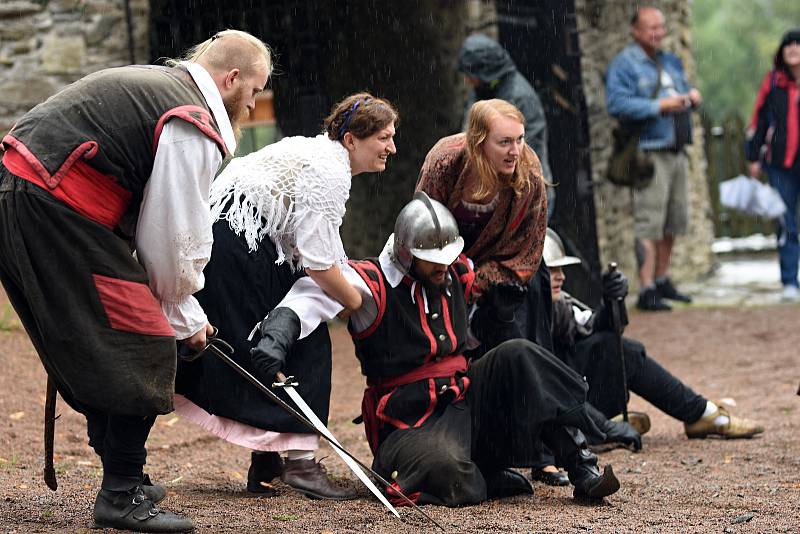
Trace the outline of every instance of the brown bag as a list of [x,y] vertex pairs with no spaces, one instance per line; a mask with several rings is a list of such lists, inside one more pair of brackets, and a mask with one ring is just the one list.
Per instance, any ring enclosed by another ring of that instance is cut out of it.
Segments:
[[641,124],[630,125],[620,123],[612,130],[613,142],[612,154],[609,159],[606,172],[607,179],[614,185],[638,188],[644,188],[650,183],[654,175],[654,163],[648,154],[639,148],[639,140],[641,129]]
[[[612,131],[613,142],[611,155],[609,159],[606,171],[606,177],[612,183],[618,186],[632,187],[639,189],[643,188],[650,184],[654,176],[655,168],[651,156],[639,148],[640,135],[644,125],[644,120],[634,122],[619,122]],[[656,97],[661,87],[661,75],[662,71],[661,64],[657,60],[657,84],[651,95],[651,99]]]

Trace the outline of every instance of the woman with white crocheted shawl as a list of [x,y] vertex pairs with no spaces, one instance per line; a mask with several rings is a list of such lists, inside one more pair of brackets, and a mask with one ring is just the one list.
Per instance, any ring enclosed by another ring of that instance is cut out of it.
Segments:
[[[344,98],[324,121],[325,132],[315,137],[290,137],[241,158],[234,158],[212,184],[210,200],[215,223],[212,256],[205,270],[205,288],[196,296],[221,337],[234,347],[237,362],[265,380],[252,365],[249,352],[256,342],[246,340],[251,329],[282,299],[297,278],[305,273],[350,311],[360,308],[361,296],[342,276],[340,268],[347,260],[339,233],[354,174],[384,171],[388,156],[396,152],[393,140],[398,115],[390,103],[363,92]],[[217,359],[201,358],[192,363],[180,362],[176,382],[176,412],[225,439],[254,450],[247,490],[263,493],[271,489],[263,485],[279,474],[280,457],[254,451],[289,451],[284,475],[299,465],[304,472],[285,481],[297,489],[321,498],[348,498],[352,493],[329,483],[321,466],[313,461],[319,439]],[[282,370],[301,378],[298,391],[322,420],[327,421],[330,393],[331,347],[327,329],[324,325],[293,348]]]

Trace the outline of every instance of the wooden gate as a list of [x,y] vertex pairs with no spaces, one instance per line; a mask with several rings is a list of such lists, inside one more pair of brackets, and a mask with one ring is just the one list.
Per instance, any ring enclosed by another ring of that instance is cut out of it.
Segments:
[[715,237],[741,237],[758,233],[769,234],[774,232],[774,226],[771,221],[725,208],[719,203],[719,183],[741,174],[747,174],[747,162],[744,156],[745,128],[743,119],[736,112],[728,112],[719,125],[712,125],[711,119],[706,115],[702,116],[705,139],[705,147],[707,162],[707,178]]

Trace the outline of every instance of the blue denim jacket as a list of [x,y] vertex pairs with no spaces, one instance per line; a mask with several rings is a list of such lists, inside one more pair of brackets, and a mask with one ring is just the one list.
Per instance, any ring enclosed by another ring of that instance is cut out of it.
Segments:
[[690,89],[680,59],[675,55],[659,50],[657,54],[663,70],[669,74],[673,81],[674,87],[670,89],[662,86],[656,98],[650,98],[657,83],[658,72],[655,61],[650,58],[638,44],[632,43],[622,50],[612,61],[606,73],[606,103],[608,112],[620,121],[646,121],[640,137],[640,148],[645,149],[662,149],[675,147],[675,130],[672,116],[660,114],[658,99],[671,94],[686,94]]

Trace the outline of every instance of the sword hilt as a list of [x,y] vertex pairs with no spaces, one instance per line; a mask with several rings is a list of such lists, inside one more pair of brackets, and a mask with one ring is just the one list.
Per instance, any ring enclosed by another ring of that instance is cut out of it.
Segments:
[[180,359],[186,362],[192,362],[205,355],[210,349],[215,348],[224,352],[230,356],[235,352],[232,346],[222,339],[218,337],[219,331],[217,327],[212,326],[213,331],[207,338],[207,343],[205,347],[198,351],[194,351],[185,344],[180,344],[177,352]]
[[297,382],[294,376],[286,376],[283,372],[279,371],[276,374],[277,381],[272,383],[272,387],[295,387],[299,386],[299,382]]

